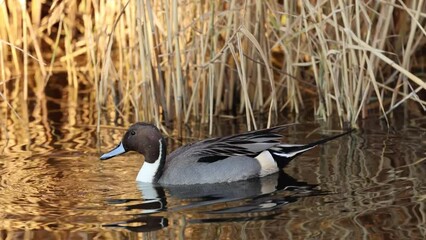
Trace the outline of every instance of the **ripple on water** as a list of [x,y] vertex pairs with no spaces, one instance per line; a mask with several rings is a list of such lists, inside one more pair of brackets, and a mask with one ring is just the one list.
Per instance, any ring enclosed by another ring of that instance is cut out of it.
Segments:
[[[22,238],[27,230],[32,232],[34,238],[51,239],[56,234],[62,238],[72,238],[84,235],[89,238],[102,236],[111,239],[126,239],[137,236],[135,232],[148,232],[160,239],[190,238],[198,239],[202,237],[211,239],[226,238],[266,238],[270,239],[297,238],[326,238],[334,236],[356,239],[368,236],[396,239],[424,237],[426,187],[425,130],[408,128],[388,133],[373,125],[342,139],[328,143],[299,157],[285,169],[287,175],[283,174],[246,182],[225,185],[180,187],[146,186],[136,184],[134,179],[143,160],[136,154],[130,154],[104,162],[98,160],[99,154],[96,148],[97,140],[94,126],[86,122],[79,125],[54,124],[47,127],[38,121],[32,124],[44,126],[17,130],[15,134],[29,137],[12,137],[0,161],[0,229],[13,238]],[[122,133],[122,129],[102,129],[102,150],[115,146]],[[319,136],[308,134],[314,127],[304,126],[300,129],[288,129],[293,141],[302,139],[304,143]],[[193,133],[190,137],[201,135]]]

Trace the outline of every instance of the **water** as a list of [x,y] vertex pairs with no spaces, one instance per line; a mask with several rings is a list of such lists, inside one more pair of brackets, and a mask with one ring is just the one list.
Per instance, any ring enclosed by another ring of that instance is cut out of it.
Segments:
[[[124,131],[119,127],[103,127],[98,137],[96,133],[96,114],[89,102],[93,97],[90,91],[78,95],[79,101],[72,101],[72,90],[51,85],[45,97],[31,98],[28,105],[22,105],[22,100],[18,98],[9,101],[20,115],[20,119],[7,107],[1,107],[1,116],[9,115],[8,119],[1,120],[0,165],[0,239],[151,239],[312,239],[325,238],[422,239],[426,234],[425,224],[426,178],[426,119],[420,116],[407,119],[399,116],[391,118],[391,129],[378,119],[360,122],[361,129],[351,135],[328,143],[297,158],[281,173],[258,179],[237,183],[171,188],[147,184],[137,184],[134,180],[143,160],[136,154],[129,154],[106,161],[99,161],[100,153],[109,150],[117,144]],[[308,142],[320,138],[321,134],[338,133],[329,129],[338,129],[338,125],[303,124],[288,129],[289,142]],[[206,126],[193,125],[188,129],[182,131],[182,138],[171,137],[167,140],[171,149],[189,141],[207,137]],[[236,121],[218,119],[222,124],[215,125],[215,135],[225,135],[243,131],[244,127]]]

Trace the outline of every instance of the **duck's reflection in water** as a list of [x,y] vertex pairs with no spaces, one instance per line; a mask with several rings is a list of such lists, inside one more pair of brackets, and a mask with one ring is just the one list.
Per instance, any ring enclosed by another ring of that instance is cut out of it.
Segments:
[[[191,218],[186,220],[189,223],[204,223],[234,221],[247,221],[273,218],[277,213],[273,211],[304,197],[322,195],[327,193],[316,188],[317,185],[310,184],[299,181],[281,171],[280,172],[260,178],[255,178],[243,181],[226,183],[208,184],[163,186],[158,184],[142,183],[137,183],[142,195],[142,199],[130,199],[108,200],[109,204],[119,204],[123,206],[126,211],[131,211],[131,218],[125,221],[108,224],[104,224],[105,227],[117,227],[124,228],[131,231],[142,232],[156,231],[168,226],[168,221],[167,216],[171,217],[173,213],[180,212],[191,213]],[[247,213],[257,213],[265,213],[264,214],[247,216]]]

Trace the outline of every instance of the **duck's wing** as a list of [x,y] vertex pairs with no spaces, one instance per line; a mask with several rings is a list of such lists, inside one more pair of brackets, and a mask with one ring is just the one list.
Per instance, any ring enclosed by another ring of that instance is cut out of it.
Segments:
[[284,125],[271,128],[252,131],[240,134],[223,137],[207,139],[193,144],[190,147],[190,154],[199,162],[210,163],[225,159],[231,156],[245,156],[254,157],[263,151],[279,144],[283,136],[281,132],[286,128],[294,124]]

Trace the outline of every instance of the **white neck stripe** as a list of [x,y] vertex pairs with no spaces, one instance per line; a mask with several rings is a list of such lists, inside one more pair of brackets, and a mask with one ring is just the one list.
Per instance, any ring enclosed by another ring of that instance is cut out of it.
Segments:
[[136,181],[141,182],[143,182],[152,183],[160,165],[161,160],[162,156],[162,143],[160,138],[159,143],[159,155],[157,160],[153,163],[144,162],[137,176]]

